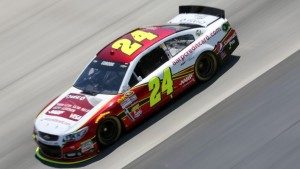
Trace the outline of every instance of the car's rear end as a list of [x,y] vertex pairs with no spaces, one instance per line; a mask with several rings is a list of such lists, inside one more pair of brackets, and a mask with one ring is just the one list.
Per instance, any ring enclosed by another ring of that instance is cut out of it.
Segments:
[[[211,46],[210,49],[214,54],[218,56],[219,63],[222,64],[228,59],[239,44],[239,41],[236,32],[230,25],[228,21],[225,17],[225,11],[220,9],[210,7],[202,6],[179,6],[179,14],[168,22],[169,24],[190,25],[197,25],[202,28],[199,28],[196,33],[198,37],[204,40],[199,44],[203,46],[204,42],[205,43]],[[211,32],[208,34],[205,32]]]

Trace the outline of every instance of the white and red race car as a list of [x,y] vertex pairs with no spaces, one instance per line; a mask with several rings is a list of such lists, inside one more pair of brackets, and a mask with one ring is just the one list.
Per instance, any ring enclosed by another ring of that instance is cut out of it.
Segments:
[[212,78],[217,71],[219,66],[223,65],[239,44],[236,31],[230,27],[223,10],[209,7],[197,6],[179,6],[180,14],[164,25],[139,28],[128,33],[114,41],[101,50],[84,70],[72,87],[48,104],[39,114],[36,118],[34,126],[33,137],[38,145],[35,156],[44,161],[60,164],[69,164],[81,162],[92,158],[104,147],[110,145],[120,138],[122,133],[130,129],[192,85],[198,83],[200,84]]

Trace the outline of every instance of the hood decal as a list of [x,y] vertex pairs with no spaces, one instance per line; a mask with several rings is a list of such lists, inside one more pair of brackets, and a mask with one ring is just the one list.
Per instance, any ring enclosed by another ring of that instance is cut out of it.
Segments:
[[64,98],[54,105],[51,109],[46,112],[46,115],[52,116],[56,116],[61,117],[74,121],[78,121],[94,107],[95,106],[91,104],[86,96],[81,94],[69,93],[71,94],[66,95]]

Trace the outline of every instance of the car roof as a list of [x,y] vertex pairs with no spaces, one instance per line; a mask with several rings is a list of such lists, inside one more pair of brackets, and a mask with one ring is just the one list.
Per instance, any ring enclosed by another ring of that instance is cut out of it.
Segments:
[[[163,39],[169,36],[178,32],[196,27],[200,27],[193,25],[164,25],[160,26],[152,26],[141,28],[136,29],[122,36],[111,43],[98,52],[96,58],[108,61],[118,62],[129,63],[133,60],[142,52],[151,46]],[[145,37],[147,33],[151,37],[145,38]]]

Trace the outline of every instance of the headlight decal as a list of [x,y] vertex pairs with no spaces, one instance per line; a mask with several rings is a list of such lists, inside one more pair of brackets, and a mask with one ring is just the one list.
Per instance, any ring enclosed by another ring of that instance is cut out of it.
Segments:
[[88,130],[88,126],[85,127],[79,130],[69,134],[64,135],[63,137],[63,141],[66,142],[77,141],[84,137]]

